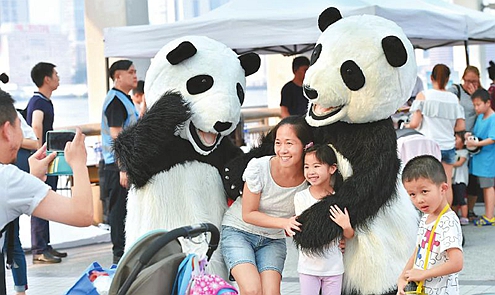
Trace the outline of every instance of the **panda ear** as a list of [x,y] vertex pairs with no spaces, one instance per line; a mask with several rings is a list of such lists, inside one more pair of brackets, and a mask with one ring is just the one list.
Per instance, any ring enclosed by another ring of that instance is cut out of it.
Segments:
[[320,14],[318,21],[318,26],[322,33],[329,26],[334,23],[343,18],[340,12],[337,8],[333,7],[329,7]]
[[258,71],[259,70],[261,61],[259,55],[255,53],[248,53],[237,57],[240,60],[241,66],[245,71],[245,75],[246,77]]
[[188,41],[183,41],[185,42],[180,43],[177,47],[169,52],[166,57],[169,62],[173,65],[176,65],[185,60],[193,56],[197,53],[197,49],[195,47],[192,43]]
[[382,47],[384,51],[387,60],[390,65],[394,67],[400,67],[406,63],[408,58],[406,49],[402,41],[396,36],[388,36],[382,39]]

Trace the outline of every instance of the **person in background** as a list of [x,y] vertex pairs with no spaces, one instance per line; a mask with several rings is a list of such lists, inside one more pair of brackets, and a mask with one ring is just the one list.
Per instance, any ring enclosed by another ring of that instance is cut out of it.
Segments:
[[495,63],[492,61],[489,62],[489,67],[487,68],[490,80],[492,81],[488,89],[488,91],[490,95],[491,107],[494,111],[495,109]]
[[[27,269],[24,251],[21,244],[19,236],[19,217],[12,221],[6,226],[5,239],[3,247],[3,251],[7,256],[7,263],[10,267],[14,281],[14,289],[17,295],[24,295],[26,290],[28,289],[27,276]],[[23,171],[29,173],[29,168],[28,159],[32,152],[38,149],[38,141],[31,127],[27,123],[19,112],[17,113],[21,123],[21,128],[23,135],[21,146],[17,154],[16,166]]]
[[413,128],[438,144],[441,151],[442,163],[444,167],[449,187],[447,191],[447,199],[450,205],[452,202],[453,196],[451,187],[452,181],[453,164],[455,163],[455,132],[465,130],[464,111],[458,101],[457,97],[445,89],[450,75],[450,70],[445,64],[436,64],[433,69],[430,77],[433,87],[418,94],[410,109],[412,115],[409,123],[404,124],[406,128]]
[[231,274],[238,284],[240,289],[240,294],[280,294],[281,279],[287,252],[286,245],[286,234],[292,236],[299,227],[294,210],[294,196],[296,192],[301,191],[307,188],[303,170],[303,147],[313,140],[312,132],[302,116],[290,116],[281,120],[272,130],[269,136],[273,137],[275,155],[252,159],[248,164],[242,177],[245,182],[242,194],[229,208],[225,214],[222,225],[220,246],[224,260]]
[[103,187],[105,196],[108,196],[109,202],[109,220],[111,239],[113,246],[112,250],[113,254],[113,263],[117,264],[124,253],[125,241],[125,221],[127,201],[127,175],[124,171],[120,171],[115,159],[112,148],[113,142],[120,132],[126,127],[137,122],[139,116],[129,92],[137,86],[137,77],[135,67],[131,60],[120,60],[113,63],[109,70],[109,74],[114,83],[114,87],[108,92],[103,104],[101,128],[103,157],[105,162],[104,169],[104,182]]
[[454,164],[453,176],[452,185],[453,197],[452,210],[457,213],[459,209],[461,211],[460,224],[465,225],[469,224],[468,213],[468,208],[465,200],[467,189],[468,182],[469,178],[469,172],[468,165],[469,153],[464,143],[465,139],[465,131],[460,131],[455,133],[456,162]]
[[[447,177],[442,165],[435,157],[428,155],[423,155],[412,159],[405,166],[402,175],[402,182],[415,207],[423,213],[419,226],[416,239],[416,247],[398,279],[398,295],[405,295],[404,289],[409,282],[424,282],[424,290],[422,294],[445,294],[454,295],[459,294],[458,274],[463,268],[462,232],[457,214],[450,209],[446,197],[446,193],[449,189],[447,182]],[[430,239],[433,234],[434,240]]]
[[[471,100],[471,96],[476,90],[481,88],[480,77],[480,73],[478,68],[474,66],[467,66],[463,73],[462,80],[462,84],[453,84],[448,90],[456,95],[460,103],[464,110],[465,126],[466,126],[465,131],[470,132],[472,131],[477,116]],[[476,178],[472,174],[469,177],[469,182],[467,190],[468,216],[471,220],[478,218],[474,211],[474,207],[478,198],[482,193]]]
[[[17,155],[23,140],[23,136],[20,119],[14,107],[14,101],[8,93],[0,90],[0,209],[0,229],[2,229],[10,222],[23,214],[31,215],[48,220],[64,223],[70,225],[83,227],[91,225],[93,220],[93,213],[92,194],[88,171],[86,165],[87,156],[84,141],[84,136],[78,127],[74,140],[66,145],[64,152],[65,157],[73,172],[74,184],[71,198],[60,195],[55,192],[44,182],[49,164],[56,156],[56,152],[46,156],[46,143],[29,158],[30,175],[12,164],[16,162]],[[6,294],[5,271],[3,252],[0,256],[0,294]],[[3,234],[0,238],[0,245],[4,244]]]
[[292,66],[292,70],[294,74],[294,78],[290,81],[286,83],[283,87],[281,91],[281,100],[280,104],[281,110],[281,117],[283,118],[287,117],[291,115],[297,115],[301,116],[306,114],[308,105],[308,99],[304,95],[302,86],[305,74],[308,68],[309,68],[310,62],[308,58],[304,56],[299,56],[293,59]]
[[[473,175],[477,177],[479,185],[482,188],[485,206],[485,214],[478,219],[473,220],[474,224],[478,226],[495,225],[494,207],[495,205],[495,127],[495,113],[491,106],[490,97],[488,91],[484,89],[478,89],[472,94],[472,99],[475,110],[478,115],[472,133],[466,133],[466,146],[481,147],[480,152],[472,156],[470,171]],[[476,141],[471,138],[471,134],[475,136],[479,139]]]
[[[327,145],[314,145],[311,143],[305,147],[304,164],[304,174],[306,181],[312,185],[308,188],[295,194],[294,201],[295,212],[298,216],[305,210],[323,198],[327,196],[331,197],[342,183],[342,177],[337,170],[337,160],[334,150]],[[343,274],[344,273],[343,256],[335,240],[326,250],[323,256],[318,257],[307,255],[303,252],[299,251],[298,269],[301,294],[314,295],[336,295],[341,294]],[[343,211],[335,205],[330,207],[330,218],[342,228],[344,238],[351,239],[354,235],[354,230],[351,225],[349,216],[346,207]]]
[[140,116],[141,118],[146,110],[146,104],[144,92],[144,81],[142,80],[138,80],[137,85],[132,91],[132,99],[139,114],[139,118]]
[[[33,67],[31,71],[31,76],[32,80],[38,89],[28,103],[27,108],[27,116],[26,121],[32,128],[38,140],[38,146],[42,146],[46,141],[46,132],[53,130],[54,114],[54,107],[51,98],[52,92],[58,88],[60,80],[54,64],[44,62],[40,62]],[[31,218],[31,248],[33,256],[33,264],[44,263],[60,263],[62,258],[67,256],[67,253],[58,251],[52,248],[50,242],[49,221],[33,216]],[[50,186],[53,191],[57,190],[58,176],[47,176],[46,183]]]

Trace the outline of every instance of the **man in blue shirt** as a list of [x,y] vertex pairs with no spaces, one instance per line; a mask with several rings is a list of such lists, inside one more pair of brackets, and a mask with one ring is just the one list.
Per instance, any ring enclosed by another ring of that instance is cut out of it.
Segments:
[[105,164],[104,169],[104,178],[103,189],[104,197],[108,197],[109,215],[109,224],[111,228],[111,239],[113,246],[113,262],[117,264],[124,252],[125,241],[124,222],[127,212],[126,208],[127,202],[127,177],[125,172],[120,171],[114,157],[112,146],[113,142],[120,132],[126,127],[136,122],[139,116],[129,92],[137,86],[137,77],[135,67],[131,61],[127,60],[120,60],[113,63],[109,70],[109,75],[114,82],[114,86],[108,93],[103,104],[101,128],[103,156]]
[[[30,100],[27,107],[27,116],[26,121],[32,128],[38,140],[38,147],[41,147],[46,141],[46,132],[53,130],[54,114],[54,108],[51,99],[52,92],[58,88],[60,80],[54,64],[44,62],[40,62],[34,66],[31,72],[31,77],[38,89]],[[33,216],[31,219],[31,248],[33,256],[33,263],[60,263],[62,257],[66,257],[67,253],[55,251],[50,245],[49,221]],[[56,192],[58,177],[54,176],[47,176],[46,183]]]

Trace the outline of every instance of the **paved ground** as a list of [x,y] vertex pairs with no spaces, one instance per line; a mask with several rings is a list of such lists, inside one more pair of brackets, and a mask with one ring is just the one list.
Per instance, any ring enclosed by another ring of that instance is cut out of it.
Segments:
[[[101,243],[92,245],[66,249],[70,257],[64,258],[62,263],[51,265],[31,265],[32,257],[29,253],[26,257],[28,264],[29,289],[28,294],[43,295],[65,294],[66,290],[74,284],[82,273],[93,261],[97,261],[104,266],[110,266],[112,258],[111,251],[111,243]],[[495,295],[495,226],[478,228],[471,225],[462,227],[466,241],[464,248],[464,267],[459,276],[462,295],[469,295],[490,294]],[[297,258],[297,253],[294,248],[290,248],[282,286],[282,295],[300,295],[296,270]],[[8,272],[7,282],[9,295],[14,295],[11,276]],[[475,212],[479,213],[483,212],[483,204],[477,204]]]

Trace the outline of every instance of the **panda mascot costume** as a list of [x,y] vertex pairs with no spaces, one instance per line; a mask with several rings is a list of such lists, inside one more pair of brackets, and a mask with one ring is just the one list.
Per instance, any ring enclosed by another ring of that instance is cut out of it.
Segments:
[[[338,158],[338,169],[344,180],[340,188],[331,196],[325,198],[302,213],[298,218],[302,225],[302,231],[293,236],[296,245],[304,251],[318,256],[332,243],[339,240],[343,230],[329,218],[329,206],[336,204],[342,209],[347,208],[356,235],[345,243],[343,294],[396,294],[397,289],[396,282],[413,249],[419,217],[399,179],[400,160],[397,155],[396,134],[390,117],[409,97],[416,80],[417,72],[413,48],[401,28],[391,21],[375,16],[365,15],[343,18],[337,8],[329,8],[320,15],[318,22],[322,33],[318,40],[311,57],[311,64],[305,76],[303,90],[309,102],[306,120],[313,129],[316,143],[327,144],[333,148]],[[248,153],[228,163],[224,173],[225,188],[231,196],[239,196],[242,185],[238,166],[247,162]],[[259,148],[264,152],[271,143],[263,142]],[[253,155],[257,158],[259,151],[254,150]]]
[[[130,248],[140,236],[154,229],[170,230],[178,227],[207,222],[220,227],[223,216],[227,208],[227,199],[219,172],[226,162],[243,153],[226,137],[234,130],[240,120],[241,106],[244,100],[245,77],[259,70],[260,58],[253,52],[240,56],[223,44],[209,38],[200,36],[188,36],[171,41],[158,52],[147,71],[145,81],[145,97],[148,110],[136,124],[124,130],[115,141],[114,148],[120,168],[127,173],[131,186],[128,196],[126,223],[126,251]],[[226,270],[219,250],[213,254],[208,268],[210,272],[226,277]],[[206,253],[207,243],[196,244],[185,239],[181,244],[185,252]]]

